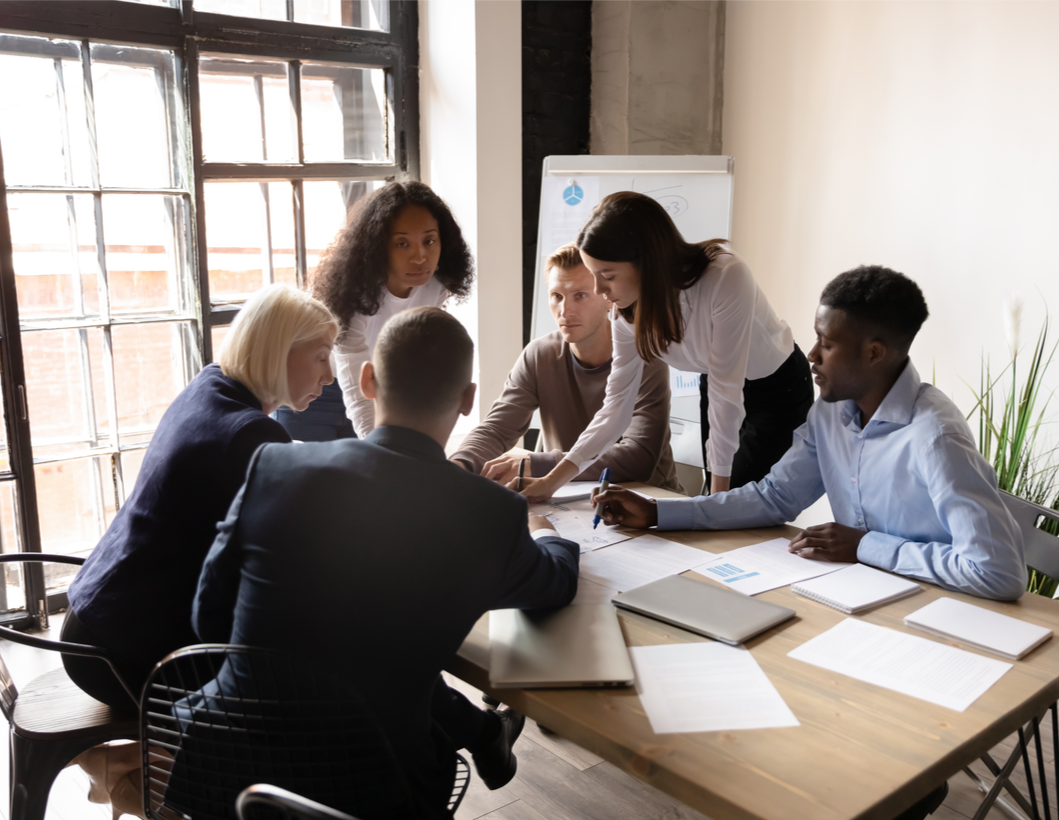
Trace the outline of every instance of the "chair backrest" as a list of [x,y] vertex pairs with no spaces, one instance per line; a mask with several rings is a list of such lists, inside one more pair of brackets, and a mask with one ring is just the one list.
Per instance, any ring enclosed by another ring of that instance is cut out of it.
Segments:
[[202,645],[173,652],[154,669],[145,686],[141,714],[141,733],[144,743],[144,792],[148,817],[169,820],[190,817],[200,820],[234,820],[237,795],[251,784],[270,783],[357,816],[398,820],[416,817],[408,786],[372,711],[346,683],[322,667],[272,651],[228,645]]
[[266,784],[261,784],[249,787],[239,794],[236,805],[238,820],[274,820],[278,817],[282,817],[286,820],[357,820],[357,818],[330,808],[285,790]]
[[1029,566],[1054,578],[1059,578],[1059,537],[1040,529],[1041,522],[1045,520],[1059,522],[1059,512],[1028,501],[1001,490],[1001,496],[1006,506],[1016,521],[1023,535],[1026,561]]

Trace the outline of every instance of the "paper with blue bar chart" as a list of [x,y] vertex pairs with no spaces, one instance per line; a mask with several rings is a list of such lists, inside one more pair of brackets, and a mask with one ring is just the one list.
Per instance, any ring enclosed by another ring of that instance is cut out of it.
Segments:
[[722,553],[706,564],[695,568],[697,572],[732,589],[748,595],[753,595],[830,573],[852,565],[848,563],[836,563],[806,559],[787,551],[791,542],[783,537]]

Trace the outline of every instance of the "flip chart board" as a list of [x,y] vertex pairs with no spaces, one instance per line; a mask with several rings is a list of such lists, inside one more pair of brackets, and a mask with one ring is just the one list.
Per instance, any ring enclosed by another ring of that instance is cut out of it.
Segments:
[[[545,260],[561,245],[573,241],[595,207],[606,195],[619,191],[634,191],[653,197],[667,210],[686,241],[695,242],[716,238],[730,238],[734,187],[734,160],[727,156],[628,156],[582,155],[578,156],[551,156],[544,159],[543,171],[531,335],[535,338],[558,329],[549,310]],[[699,403],[698,374],[687,374],[671,369],[673,436],[674,458],[681,463],[703,466],[698,440]],[[690,429],[682,436],[685,422]]]

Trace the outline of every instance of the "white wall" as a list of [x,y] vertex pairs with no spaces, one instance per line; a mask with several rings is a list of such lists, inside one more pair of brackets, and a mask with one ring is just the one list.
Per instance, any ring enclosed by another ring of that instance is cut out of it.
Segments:
[[482,0],[420,0],[420,78],[422,179],[449,203],[477,260],[478,276],[474,293],[466,305],[449,307],[475,337],[479,388],[478,410],[463,427],[471,426],[501,392],[506,375],[521,351],[521,3]]
[[[911,353],[925,381],[936,367],[937,383],[967,412],[974,403],[962,380],[978,385],[980,351],[991,352],[994,363],[1007,360],[1001,312],[1005,297],[1014,292],[1025,300],[1023,342],[1036,335],[1047,305],[1059,319],[1059,50],[1059,2],[824,2],[731,2],[727,7],[723,150],[736,158],[734,245],[750,264],[774,307],[791,325],[804,350],[813,342],[812,320],[820,290],[834,275],[862,263],[884,264],[909,275],[922,286],[932,313]],[[1059,387],[1059,361],[1048,381]]]

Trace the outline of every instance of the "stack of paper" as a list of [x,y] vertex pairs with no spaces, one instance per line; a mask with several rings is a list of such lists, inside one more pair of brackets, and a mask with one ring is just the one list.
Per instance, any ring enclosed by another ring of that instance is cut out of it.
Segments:
[[590,498],[592,490],[599,486],[598,482],[588,481],[571,481],[554,492],[548,502],[568,502],[581,500]]
[[938,636],[954,639],[975,648],[995,653],[1013,660],[1019,659],[1053,635],[1052,630],[951,598],[941,598],[903,618],[906,624]]
[[560,536],[579,543],[582,553],[627,540],[632,537],[631,531],[623,531],[620,527],[607,526],[601,522],[593,529],[595,511],[587,497],[580,500],[537,503],[529,505],[529,511],[533,514],[543,516],[551,522]]
[[856,614],[869,608],[906,597],[921,590],[919,584],[904,578],[881,571],[863,564],[855,564],[835,572],[793,585],[792,592],[830,606],[847,614]]

